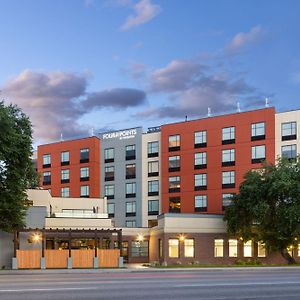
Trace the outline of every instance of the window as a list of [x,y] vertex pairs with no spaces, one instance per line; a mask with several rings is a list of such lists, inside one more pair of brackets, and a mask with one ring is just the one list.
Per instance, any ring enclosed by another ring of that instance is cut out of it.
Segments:
[[107,166],[109,167],[105,167],[105,181],[114,181],[114,166]]
[[114,162],[114,148],[108,148],[104,150],[104,155],[105,163],[109,163]]
[[238,245],[238,241],[235,239],[229,239],[228,244],[229,242],[229,257],[237,257]]
[[195,201],[195,212],[206,212],[207,210],[207,195],[196,195],[194,199]]
[[70,173],[69,169],[64,169],[62,170],[61,171],[61,183],[69,183],[70,181]]
[[207,132],[205,131],[199,131],[194,133],[194,146],[195,148],[199,148],[206,147],[207,145],[207,138],[206,140]]
[[66,198],[70,196],[70,188],[68,187],[62,187],[61,190],[61,197],[62,197]]
[[265,161],[265,145],[260,145],[258,146],[253,146],[252,149],[252,163],[259,163],[263,161],[264,159]]
[[261,122],[257,123],[251,124],[251,140],[253,141],[257,140],[261,140],[265,139],[265,122]]
[[231,144],[235,143],[235,127],[226,127],[228,128],[223,128],[222,131],[222,143],[223,145],[227,144]]
[[159,155],[159,145],[158,141],[153,141],[155,142],[148,142],[148,158],[151,157],[158,157]]
[[170,197],[169,200],[169,212],[172,213],[180,213],[181,208],[180,197]]
[[222,172],[222,188],[234,188],[235,186],[235,171],[224,171],[226,172]]
[[80,181],[88,181],[89,179],[89,167],[82,167],[84,168],[80,168]]
[[222,166],[234,166],[235,164],[235,149],[225,149],[227,150],[222,150]]
[[150,228],[154,227],[158,225],[158,223],[157,219],[152,219],[154,220],[148,220],[148,228]]
[[49,154],[44,154],[43,157],[43,168],[46,168],[51,167],[51,155]]
[[126,198],[131,198],[136,197],[136,183],[134,182],[132,183],[126,183]]
[[300,244],[298,244],[298,256],[300,256]]
[[159,195],[159,181],[157,180],[153,180],[155,181],[148,181],[148,196],[155,196]]
[[69,165],[70,161],[69,156],[69,151],[63,151],[65,152],[61,152],[61,166],[68,165]]
[[126,149],[126,160],[135,160],[136,158],[136,152],[135,145],[127,145],[125,149]]
[[157,161],[150,161],[152,162],[148,162],[148,177],[152,177],[159,176],[159,162]]
[[83,148],[85,149],[80,149],[80,163],[85,163],[89,162],[89,149],[87,148]]
[[107,205],[107,209],[108,217],[110,218],[114,218],[115,216],[115,203],[108,203]]
[[282,157],[287,157],[289,159],[295,159],[297,156],[297,148],[296,144],[292,144],[294,145],[290,145],[282,146]]
[[250,240],[246,242],[245,241],[243,249],[244,255],[244,257],[252,257],[252,241]]
[[85,185],[86,186],[80,186],[80,197],[87,198],[89,197],[89,186]]
[[178,192],[180,192],[180,176],[171,176],[173,177],[169,177],[169,193]]
[[131,256],[134,257],[148,257],[149,247],[149,241],[147,240],[143,241],[132,241],[131,244]]
[[232,193],[223,193],[222,196],[222,209],[225,210],[225,208],[231,205],[232,203],[232,197],[235,195]]
[[107,197],[107,199],[114,199],[115,189],[114,190],[114,185],[105,185],[105,197]]
[[281,126],[282,137],[282,141],[291,140],[297,139],[297,123],[295,122],[286,122],[288,123],[283,123]]
[[136,202],[134,201],[132,202],[126,202],[126,217],[129,217],[136,216]]
[[158,246],[159,250],[158,252],[159,254],[159,258],[162,258],[163,256],[163,243],[162,239],[160,239],[158,240],[159,244]]
[[169,136],[169,151],[176,151],[180,150],[180,135],[171,135],[173,136]]
[[126,221],[126,227],[127,227],[131,228],[136,227],[136,221],[134,220],[128,220],[130,221]]
[[202,190],[206,190],[207,188],[207,174],[195,174],[194,177],[194,189],[195,191]]
[[126,179],[132,179],[136,178],[136,164],[127,164],[126,167]]
[[257,244],[258,248],[258,252],[257,256],[260,257],[266,257],[266,251],[265,244],[261,242],[258,242]]
[[194,158],[194,169],[203,169],[207,167],[207,162],[206,158],[207,156],[206,152],[202,152],[198,153],[195,153]]
[[223,247],[224,249],[223,245],[224,243],[223,239],[215,239],[214,242],[214,256],[217,257],[223,257]]
[[170,259],[171,258],[178,258],[179,256],[179,239],[169,239],[168,242],[169,249],[168,250]]
[[148,216],[153,215],[158,215],[159,213],[159,200],[149,200],[148,203]]
[[51,183],[51,172],[47,171],[49,172],[43,172],[43,185],[50,185]]
[[169,159],[169,163],[168,168],[169,166],[169,172],[173,172],[180,171],[180,156],[170,156]]
[[194,257],[194,239],[185,239],[184,242],[184,257]]

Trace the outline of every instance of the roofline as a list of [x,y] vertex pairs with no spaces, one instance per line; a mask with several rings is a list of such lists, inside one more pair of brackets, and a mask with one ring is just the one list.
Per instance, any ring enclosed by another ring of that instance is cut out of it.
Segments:
[[47,143],[36,146],[38,147],[45,146],[49,145],[58,144],[66,142],[70,142],[75,141],[88,139],[95,138],[99,140],[100,141],[102,140],[97,136],[87,136],[89,137],[77,138],[65,139],[60,141]]
[[291,112],[300,111],[300,108],[296,109],[293,109],[279,112],[274,113],[277,114],[275,115],[279,114]]

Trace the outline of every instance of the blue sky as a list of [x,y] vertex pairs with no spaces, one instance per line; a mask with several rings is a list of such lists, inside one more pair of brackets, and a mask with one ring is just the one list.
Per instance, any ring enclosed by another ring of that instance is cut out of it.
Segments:
[[96,131],[142,126],[147,127],[184,119],[186,115],[190,118],[203,117],[210,106],[213,114],[232,112],[239,101],[243,110],[262,107],[267,96],[278,111],[299,108],[300,80],[300,28],[298,19],[300,4],[298,0],[231,1],[171,0],[60,0],[36,1],[0,0],[0,87],[2,98],[7,102],[18,103],[31,118],[34,128],[35,141],[39,143],[57,140],[62,132],[66,138],[90,134],[92,127]]

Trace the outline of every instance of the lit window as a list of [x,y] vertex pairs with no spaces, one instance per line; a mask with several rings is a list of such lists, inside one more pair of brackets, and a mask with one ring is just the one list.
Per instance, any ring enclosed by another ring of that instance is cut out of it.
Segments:
[[222,172],[222,188],[234,188],[235,186],[235,171],[225,171],[227,172]]
[[136,216],[136,202],[134,201],[132,202],[126,202],[126,217],[129,217]]
[[235,127],[226,127],[228,128],[223,128],[222,131],[222,144],[230,144],[235,143]]
[[70,195],[70,188],[68,187],[64,187],[62,188],[61,189],[61,197],[69,197]]
[[261,122],[257,123],[251,124],[251,139],[252,141],[257,140],[265,139],[265,122]]
[[180,213],[181,208],[180,197],[170,197],[169,200],[169,212],[172,213]]
[[172,258],[178,258],[179,256],[179,240],[177,239],[170,239],[168,240],[169,252],[169,257]]
[[80,197],[89,197],[89,186],[85,185],[87,186],[80,186]]
[[283,123],[282,126],[281,130],[282,132],[282,141],[289,140],[297,139],[297,123],[295,122],[286,122],[288,123]]
[[222,150],[222,166],[231,166],[235,165],[235,149],[225,149],[227,150]]
[[207,164],[207,156],[206,152],[202,152],[198,153],[195,153],[194,156],[194,168],[197,169],[201,169],[206,168]]
[[297,145],[295,144],[291,145],[282,146],[282,157],[287,157],[289,159],[295,159],[297,156]]
[[223,247],[224,249],[223,245],[224,243],[223,239],[215,239],[214,242],[214,256],[217,257],[223,257]]
[[136,196],[136,183],[134,182],[132,183],[126,183],[126,198],[131,198]]
[[180,176],[171,176],[173,177],[169,177],[169,193],[176,192],[180,192]]
[[169,159],[169,163],[168,168],[169,166],[169,172],[170,172],[180,171],[180,156],[170,156]]
[[169,151],[175,151],[180,150],[180,135],[171,135],[173,136],[169,136]]
[[148,142],[148,157],[157,157],[159,154],[159,145],[158,141],[153,141],[155,142]]
[[159,162],[157,161],[150,161],[152,162],[148,162],[148,177],[160,176],[159,175]]
[[244,257],[252,257],[252,241],[250,240],[246,242],[245,241],[243,249],[244,253]]
[[206,190],[207,188],[207,174],[195,174],[194,177],[194,188],[196,191],[199,190]]
[[253,146],[252,149],[252,163],[258,163],[263,161],[264,159],[265,161],[265,155],[266,157],[265,152],[266,152],[265,149],[265,145],[261,145],[257,146]]
[[229,257],[237,257],[238,245],[238,241],[235,239],[229,239]]
[[266,257],[266,251],[265,244],[261,242],[258,242],[258,255],[256,256],[261,257]]
[[195,199],[195,212],[203,212],[207,211],[207,195],[196,195],[194,199]]
[[207,143],[207,132],[205,131],[199,131],[194,133],[194,142],[195,148],[197,148],[206,147]]
[[115,192],[114,185],[105,185],[105,197],[107,197],[107,199],[114,199],[114,194]]
[[89,162],[89,149],[87,148],[83,148],[85,149],[80,149],[80,163],[84,163]]
[[115,162],[114,161],[114,148],[108,148],[104,150],[104,155],[105,163]]
[[194,239],[185,239],[184,242],[184,257],[194,257]]
[[43,157],[43,168],[50,167],[51,167],[51,155],[49,154],[44,154]]

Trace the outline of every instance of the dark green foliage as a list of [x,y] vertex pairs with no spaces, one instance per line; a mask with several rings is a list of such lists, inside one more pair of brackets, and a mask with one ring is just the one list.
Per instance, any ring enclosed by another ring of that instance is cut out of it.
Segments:
[[24,226],[24,218],[26,211],[25,203],[27,198],[26,189],[35,185],[37,181],[37,177],[34,170],[31,158],[32,152],[32,130],[29,118],[16,106],[11,105],[5,106],[3,102],[0,102],[0,230],[7,231],[11,231],[16,228]]
[[224,219],[227,222],[229,234],[236,235],[246,240],[252,239],[256,241],[261,241],[265,243],[268,251],[279,251],[284,258],[290,263],[295,263],[294,259],[287,253],[287,247],[291,245],[296,245],[300,236],[300,157],[292,161],[284,158],[279,160],[276,165],[269,164],[264,165],[261,172],[251,171],[246,174],[244,182],[241,184],[239,192],[233,199],[233,204],[226,209]]

